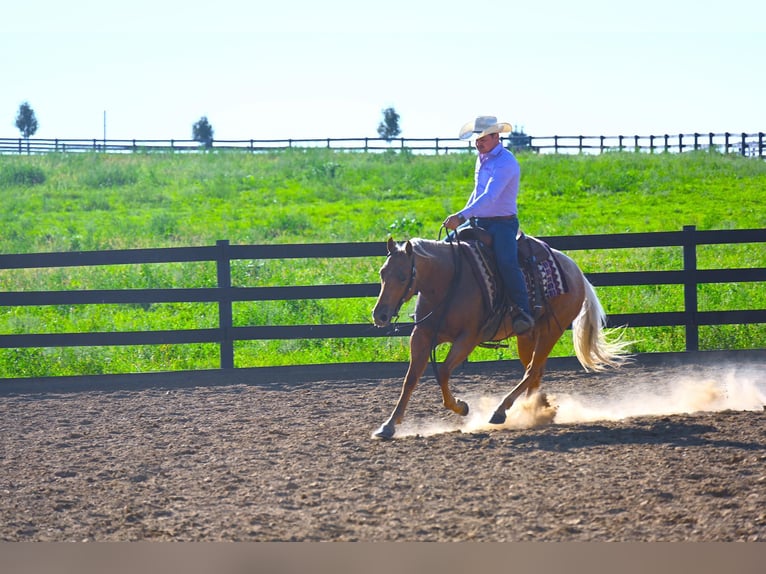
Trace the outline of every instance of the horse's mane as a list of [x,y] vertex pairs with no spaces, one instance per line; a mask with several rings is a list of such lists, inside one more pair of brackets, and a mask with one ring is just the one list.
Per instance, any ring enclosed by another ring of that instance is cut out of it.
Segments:
[[412,238],[410,242],[413,248],[413,251],[417,256],[429,259],[438,258],[442,258],[452,246],[448,243],[443,241],[438,241],[420,238]]

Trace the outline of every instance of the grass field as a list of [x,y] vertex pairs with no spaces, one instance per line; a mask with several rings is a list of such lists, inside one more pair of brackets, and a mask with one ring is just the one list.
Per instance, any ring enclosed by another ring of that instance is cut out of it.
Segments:
[[[471,189],[474,155],[423,156],[404,152],[372,154],[309,150],[289,150],[270,154],[224,153],[105,155],[91,154],[53,154],[37,156],[0,156],[1,253],[22,253],[150,247],[211,245],[220,238],[237,244],[383,241],[390,235],[399,240],[417,236],[437,239],[444,216],[461,208]],[[523,180],[519,203],[522,229],[537,236],[679,230],[686,224],[703,229],[765,228],[766,163],[760,160],[703,152],[682,154],[607,153],[600,156],[519,155]],[[1,377],[162,370],[218,367],[218,349],[214,344],[115,348],[0,349]],[[160,304],[148,306],[48,306],[0,309],[0,333],[206,328],[217,326],[217,308],[202,304]],[[215,285],[215,268],[204,264],[0,271],[0,288],[7,290],[163,287],[198,287]],[[236,366],[407,359],[406,339],[374,339],[244,342],[237,345]],[[376,282],[381,258],[343,261],[241,261],[233,267],[234,284],[248,286]],[[369,299],[242,303],[234,306],[237,325],[367,322],[373,301]],[[681,249],[659,248],[638,250],[578,251],[570,253],[585,272],[680,269]],[[681,310],[683,303],[681,286],[599,288],[599,295],[608,313]],[[699,291],[700,309],[762,309],[766,300],[762,283],[705,285]],[[700,344],[704,350],[766,347],[766,325],[703,327]],[[764,244],[736,246],[706,246],[699,251],[700,268],[766,267]],[[635,352],[676,351],[684,349],[683,328],[631,329]],[[512,350],[478,350],[471,360],[515,357]],[[565,336],[553,355],[572,355],[570,340]]]

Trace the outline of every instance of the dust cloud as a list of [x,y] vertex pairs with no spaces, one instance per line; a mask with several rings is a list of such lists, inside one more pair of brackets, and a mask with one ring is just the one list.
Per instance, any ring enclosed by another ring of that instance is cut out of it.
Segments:
[[415,436],[428,436],[450,432],[472,433],[503,429],[524,429],[549,424],[571,424],[600,421],[615,421],[641,416],[657,416],[701,412],[715,412],[727,410],[748,411],[762,411],[766,406],[766,375],[761,370],[715,369],[703,375],[698,373],[667,379],[662,382],[631,379],[629,374],[617,385],[613,385],[601,394],[592,391],[586,394],[568,393],[538,393],[529,398],[520,398],[507,413],[506,423],[499,425],[490,425],[488,421],[503,396],[466,395],[462,397],[470,406],[470,413],[465,419],[457,420],[453,418],[437,421],[405,421],[397,431],[396,437]]

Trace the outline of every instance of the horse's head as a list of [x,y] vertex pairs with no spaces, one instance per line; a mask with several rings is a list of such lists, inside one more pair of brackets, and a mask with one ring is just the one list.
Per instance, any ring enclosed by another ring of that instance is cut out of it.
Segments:
[[377,327],[384,327],[390,324],[392,318],[397,316],[402,304],[411,298],[415,293],[415,259],[412,246],[409,240],[402,246],[398,246],[390,237],[387,244],[388,256],[380,271],[381,283],[381,290],[372,313],[373,321]]

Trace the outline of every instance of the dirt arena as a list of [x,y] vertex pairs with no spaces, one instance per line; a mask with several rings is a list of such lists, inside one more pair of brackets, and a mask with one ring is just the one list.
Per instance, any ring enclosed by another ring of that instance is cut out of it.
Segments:
[[589,374],[577,369],[548,372],[543,389],[555,411],[536,409],[533,402],[516,403],[504,428],[486,426],[489,411],[516,382],[518,367],[506,374],[458,374],[453,381],[456,395],[468,401],[472,411],[464,420],[442,408],[439,390],[429,372],[415,392],[405,420],[394,441],[373,440],[370,434],[387,418],[398,396],[401,378],[265,384],[148,385],[94,390],[9,392],[0,388],[0,540],[9,541],[585,541],[766,541],[766,360],[746,364],[657,366],[635,365],[605,374]]

